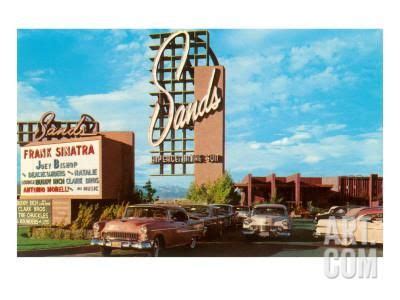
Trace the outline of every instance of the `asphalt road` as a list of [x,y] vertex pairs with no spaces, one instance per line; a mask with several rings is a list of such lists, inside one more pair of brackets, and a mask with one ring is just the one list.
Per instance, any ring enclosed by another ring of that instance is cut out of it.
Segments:
[[[313,222],[301,220],[294,224],[293,234],[291,238],[271,239],[260,239],[249,242],[242,237],[239,230],[232,230],[226,233],[222,240],[205,240],[199,241],[195,249],[190,249],[186,247],[167,249],[162,251],[161,256],[170,257],[323,257],[327,250],[336,252],[338,256],[348,254],[347,248],[339,246],[332,246],[324,245],[323,240],[315,240],[312,235]],[[370,246],[357,245],[349,248],[354,250],[354,256],[383,256],[383,248],[380,246]],[[113,250],[111,257],[147,256],[146,254],[136,252],[132,250]],[[66,256],[93,257],[97,257],[101,256],[101,252],[87,253]]]

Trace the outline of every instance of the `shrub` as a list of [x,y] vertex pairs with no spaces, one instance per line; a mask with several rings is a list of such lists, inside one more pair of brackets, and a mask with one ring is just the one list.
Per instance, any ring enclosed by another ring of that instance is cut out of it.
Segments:
[[193,182],[192,182],[188,190],[187,195],[187,199],[188,199],[196,203],[201,203],[206,204],[210,203],[210,200],[208,196],[207,189],[206,185],[202,184],[203,185],[197,185]]
[[144,193],[143,191],[142,195],[144,202],[153,202],[157,199],[154,197],[156,193],[156,189],[153,188],[150,180],[148,180],[143,187],[142,186]]
[[112,205],[107,207],[106,207],[101,214],[99,220],[101,221],[106,220],[110,220],[114,218],[114,205]]
[[36,228],[33,228],[32,233],[32,237],[30,238],[37,239],[45,239],[68,240],[83,240],[90,239],[92,236],[92,231],[90,230],[80,229],[76,230],[59,228],[53,227],[55,228],[49,227],[44,227],[38,228],[40,227]]
[[123,203],[119,205],[115,205],[117,206],[116,209],[116,218],[120,219],[121,218],[122,218],[126,209],[129,204],[129,203]]
[[[70,231],[70,239],[75,240],[79,240],[90,239],[91,231],[82,229],[78,229],[80,230]],[[88,233],[90,233],[89,237],[88,234]]]
[[101,214],[99,219],[100,221],[116,219],[122,218],[126,208],[129,203],[124,203],[120,204],[114,204],[105,208]]
[[49,230],[51,231],[53,236],[52,237],[52,238],[61,240],[65,238],[65,236],[66,236],[64,232],[66,230],[64,230],[57,228],[53,230]]
[[95,222],[99,220],[110,220],[122,217],[126,208],[129,203],[115,204],[110,205],[99,208],[98,204],[94,205],[85,203],[79,205],[79,209],[77,217],[68,229],[64,224],[59,224],[55,227],[30,227],[26,235],[29,237],[36,239],[55,239],[66,240],[71,239],[73,240],[90,239],[92,235],[92,230],[90,230]]
[[187,194],[187,198],[193,202],[210,204],[211,203],[215,203],[219,204],[228,203],[234,204],[238,203],[240,199],[240,195],[234,191],[234,183],[232,177],[227,173],[226,173],[215,181],[216,182],[201,185],[197,185],[193,182],[190,186]]
[[87,229],[91,228],[96,220],[95,216],[97,211],[98,211],[99,206],[97,203],[96,205],[80,204],[79,207],[78,215],[77,217],[72,224],[71,229],[74,230],[83,229]]

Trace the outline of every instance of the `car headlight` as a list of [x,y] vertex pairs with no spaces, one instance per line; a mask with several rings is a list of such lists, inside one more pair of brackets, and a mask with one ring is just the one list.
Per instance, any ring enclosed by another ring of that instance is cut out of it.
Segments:
[[147,239],[147,237],[148,229],[146,225],[142,225],[139,230],[141,238],[142,239]]
[[281,221],[277,221],[273,223],[274,226],[281,227],[288,227],[289,223],[288,224],[288,220],[279,220]]
[[250,225],[248,224],[252,223],[252,219],[250,218],[248,218],[244,220],[243,223],[247,225]]
[[93,231],[97,231],[95,232],[99,231],[100,227],[99,223],[97,222],[93,224]]

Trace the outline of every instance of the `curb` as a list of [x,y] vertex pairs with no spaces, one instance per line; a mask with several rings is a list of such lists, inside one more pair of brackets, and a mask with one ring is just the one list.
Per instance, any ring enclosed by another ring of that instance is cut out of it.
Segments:
[[98,246],[84,245],[86,246],[68,247],[51,249],[33,250],[17,251],[17,257],[39,257],[58,256],[72,254],[94,253],[99,251],[100,250]]

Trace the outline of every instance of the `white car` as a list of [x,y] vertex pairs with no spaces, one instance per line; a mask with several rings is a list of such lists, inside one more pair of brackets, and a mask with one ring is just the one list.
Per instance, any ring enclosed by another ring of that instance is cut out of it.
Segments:
[[349,246],[356,242],[374,244],[383,244],[383,210],[380,206],[376,208],[358,208],[350,209],[346,215],[340,219],[336,219],[332,217],[328,219],[323,219],[319,220],[315,228],[314,237],[324,237],[328,236],[337,239],[334,241],[339,243],[343,246]]
[[286,206],[279,204],[261,204],[259,205],[255,205],[252,210],[249,217],[243,221],[243,226],[242,233],[246,238],[257,237],[275,237],[279,236],[286,237],[290,237],[292,228],[292,223],[291,219],[288,214]]

